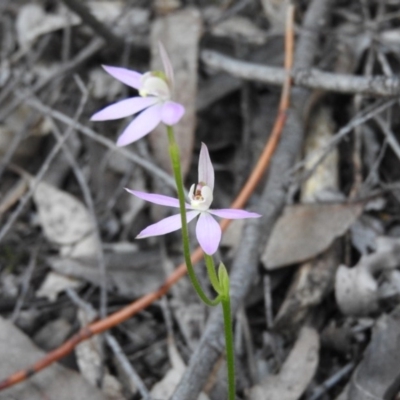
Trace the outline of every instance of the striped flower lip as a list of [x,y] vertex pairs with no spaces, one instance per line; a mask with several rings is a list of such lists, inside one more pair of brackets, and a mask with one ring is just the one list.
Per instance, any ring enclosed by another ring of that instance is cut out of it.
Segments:
[[[209,255],[214,254],[218,249],[222,234],[220,226],[213,216],[229,219],[259,218],[261,215],[243,210],[231,209],[209,209],[213,200],[214,180],[214,171],[206,145],[202,142],[198,168],[198,184],[191,187],[189,194],[189,198],[190,204],[186,202],[187,216],[188,223],[197,217],[196,233],[197,239],[204,252]],[[149,226],[139,233],[138,238],[143,238],[162,235],[178,230],[182,227],[181,218],[181,214],[176,214]],[[179,208],[179,200],[171,197],[158,194],[152,194],[126,189],[130,193],[137,197],[155,204]]]
[[161,122],[167,125],[172,126],[179,122],[185,111],[184,106],[176,102],[172,101],[172,97],[174,82],[174,76],[172,66],[167,54],[162,44],[159,42],[159,49],[164,68],[164,71],[153,71],[142,74],[138,72],[119,67],[103,66],[106,72],[123,83],[138,90],[140,97],[134,97],[122,100],[107,107],[94,114],[91,118],[92,121],[98,121],[113,120],[127,117],[136,114],[138,114],[122,133],[118,139],[117,146],[125,146],[134,142],[148,134]]

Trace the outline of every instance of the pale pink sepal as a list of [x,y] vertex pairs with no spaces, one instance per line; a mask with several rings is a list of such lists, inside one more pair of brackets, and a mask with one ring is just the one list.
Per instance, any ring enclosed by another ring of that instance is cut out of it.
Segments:
[[206,254],[211,255],[215,253],[218,249],[222,234],[220,225],[217,222],[211,215],[206,212],[202,212],[198,220],[196,228],[196,233],[197,239],[200,245]]
[[209,209],[208,212],[219,217],[227,219],[242,219],[253,218],[257,218],[261,217],[261,215],[253,212],[249,212],[244,210],[234,209]]
[[184,115],[185,109],[181,104],[171,101],[169,101],[164,103],[162,108],[161,115],[161,119],[164,124],[172,126],[179,122],[183,115]]
[[201,149],[199,158],[198,171],[198,182],[201,183],[201,182],[205,184],[213,191],[214,187],[214,170],[209,154],[207,146],[202,142]]
[[[160,205],[174,207],[179,208],[179,200],[168,196],[158,194],[154,194],[148,193],[132,190],[125,188],[125,190],[134,195],[137,197],[149,202]],[[186,207],[190,207],[190,205],[186,203]]]
[[141,138],[150,132],[160,123],[161,119],[161,113],[162,105],[157,104],[148,108],[138,115],[127,127],[118,139],[117,146],[125,146]]
[[[182,227],[181,220],[181,214],[177,214],[172,216],[165,218],[158,222],[149,226],[139,233],[137,237],[139,239],[166,234],[177,230]],[[187,217],[187,222],[191,221],[200,213],[197,211],[190,211],[186,213]]]
[[138,90],[140,89],[141,85],[141,79],[143,74],[125,68],[102,65],[105,71],[116,79],[125,84]]
[[158,99],[154,97],[135,97],[122,100],[107,107],[94,114],[91,118],[92,121],[96,121],[113,120],[123,118],[137,113],[157,103]]
[[166,75],[168,79],[171,86],[173,87],[174,85],[174,77],[173,68],[167,53],[162,43],[160,41],[158,42],[160,54],[164,69]]

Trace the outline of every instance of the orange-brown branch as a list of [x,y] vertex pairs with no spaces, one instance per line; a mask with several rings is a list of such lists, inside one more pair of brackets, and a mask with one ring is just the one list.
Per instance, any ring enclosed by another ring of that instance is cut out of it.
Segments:
[[[17,372],[11,375],[6,379],[0,382],[0,391],[22,381],[45,368],[68,354],[80,343],[121,323],[146,308],[158,299],[167,293],[170,288],[186,274],[186,265],[183,263],[173,272],[159,289],[140,298],[124,308],[112,314],[106,318],[95,322],[83,328],[76,334],[66,342],[58,348],[48,353],[45,357],[26,369]],[[285,68],[287,72],[287,77],[283,86],[279,108],[272,132],[268,141],[256,165],[246,183],[232,204],[230,208],[242,208],[250,197],[268,166],[272,156],[276,148],[285,123],[287,110],[289,106],[291,84],[289,71],[292,67],[294,42],[293,37],[293,20],[294,10],[291,5],[288,11],[285,41]],[[203,253],[199,246],[192,254],[191,258],[193,265],[201,260]],[[227,230],[230,220],[222,220],[220,224],[223,231]]]

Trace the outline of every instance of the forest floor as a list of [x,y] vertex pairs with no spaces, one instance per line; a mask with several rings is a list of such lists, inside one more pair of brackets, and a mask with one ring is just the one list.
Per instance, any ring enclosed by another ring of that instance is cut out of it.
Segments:
[[[245,208],[263,215],[259,220],[235,220],[225,229],[214,262],[223,261],[230,272],[238,400],[351,400],[400,398],[400,104],[400,0],[293,0],[293,10],[289,0],[1,0],[0,9],[0,399],[109,400],[220,400],[228,398],[222,317],[199,300],[185,274],[180,231],[136,241],[135,237],[147,226],[174,213],[170,208],[153,205],[126,192],[123,188],[177,197],[167,151],[166,127],[161,124],[147,136],[125,147],[116,147],[116,141],[133,117],[109,121],[91,121],[91,116],[105,106],[137,94],[136,90],[109,76],[101,65],[122,67],[141,72],[162,69],[159,41],[165,46],[175,71],[174,99],[187,109],[176,129],[186,187],[196,183],[201,142],[207,144],[215,171],[214,208]],[[207,295],[213,296],[196,239],[194,222],[189,225],[196,274]]]

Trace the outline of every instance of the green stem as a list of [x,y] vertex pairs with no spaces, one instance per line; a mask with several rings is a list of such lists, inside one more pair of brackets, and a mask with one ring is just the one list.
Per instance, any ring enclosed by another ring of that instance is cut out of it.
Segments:
[[208,255],[209,254],[204,254],[204,257],[209,278],[212,285],[214,289],[217,293],[221,293],[221,285],[220,285],[218,277],[216,273],[214,262],[212,256]]
[[175,140],[173,129],[171,126],[167,126],[167,130],[169,143],[169,152],[177,188],[182,226],[183,249],[185,261],[187,268],[188,274],[193,286],[201,300],[206,304],[210,306],[216,306],[221,301],[219,295],[213,300],[209,299],[203,290],[195,274],[191,259],[186,213],[185,198],[181,169],[180,161],[179,148]]
[[230,299],[229,295],[227,296],[222,296],[221,301],[223,312],[224,322],[225,336],[226,358],[227,362],[228,380],[228,400],[235,400],[236,391],[235,386],[235,375],[234,352],[233,338],[232,327],[231,310],[230,305]]

